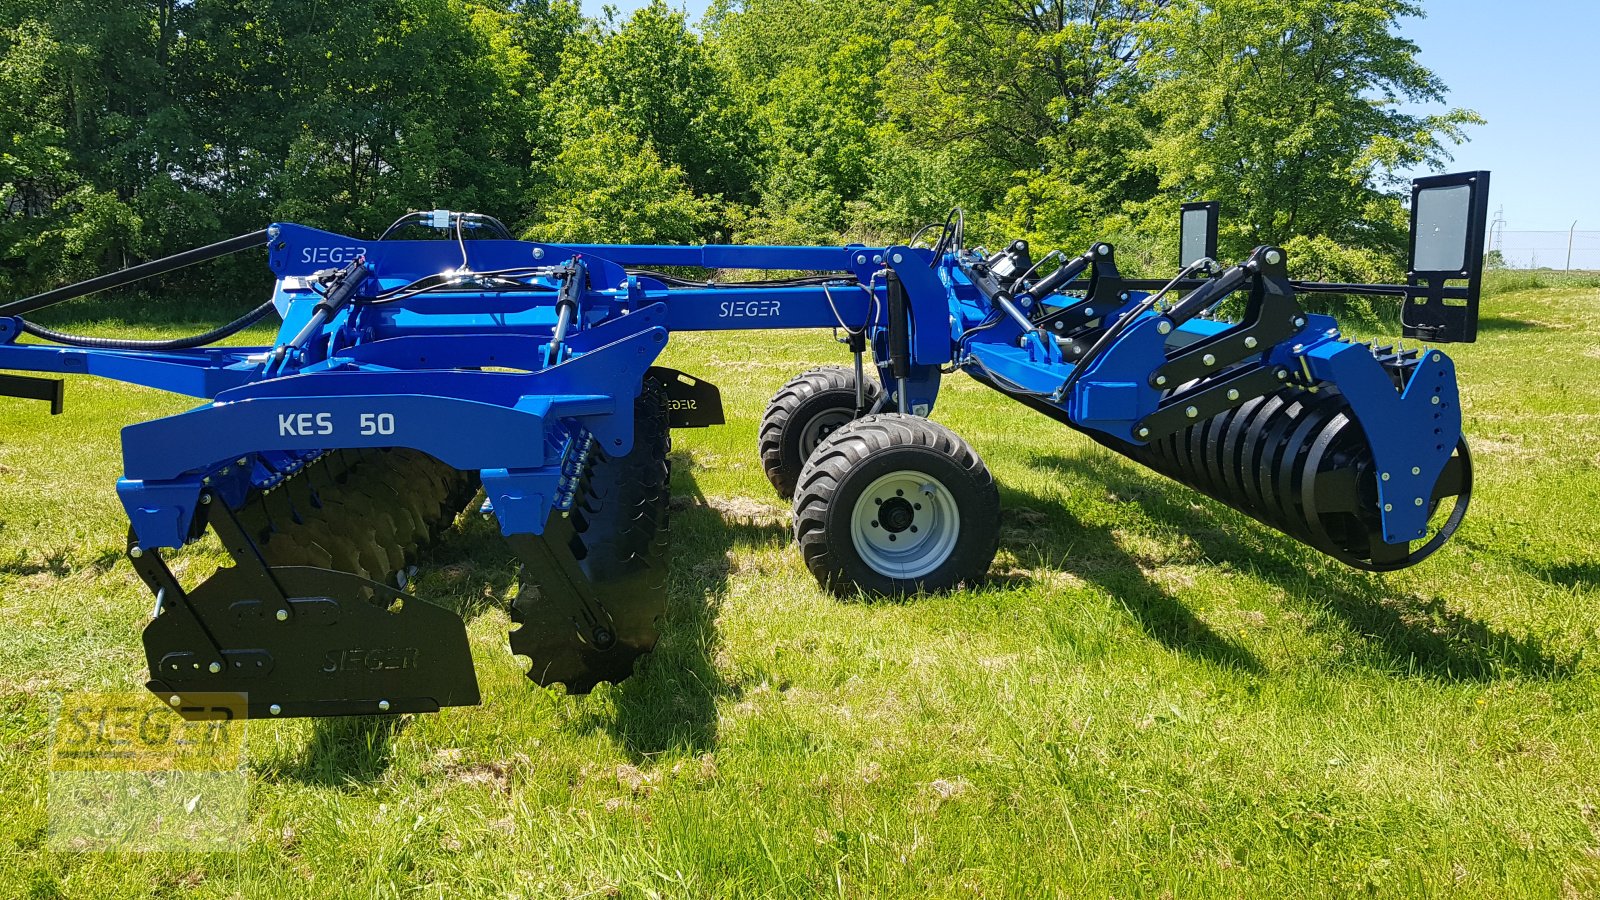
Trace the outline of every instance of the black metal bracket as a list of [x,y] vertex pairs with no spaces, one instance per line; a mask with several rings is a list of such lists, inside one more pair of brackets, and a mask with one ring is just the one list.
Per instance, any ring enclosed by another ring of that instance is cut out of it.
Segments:
[[1114,247],[1107,243],[1100,243],[1092,250],[1093,266],[1083,302],[1037,316],[1033,321],[1037,328],[1056,337],[1070,336],[1081,331],[1107,314],[1120,308],[1126,301],[1127,289],[1116,265]]
[[0,374],[0,396],[46,401],[50,403],[52,415],[60,415],[64,409],[64,381],[60,379],[49,379],[15,375]]
[[1205,382],[1193,389],[1173,394],[1164,400],[1157,410],[1140,421],[1134,432],[1141,441],[1153,441],[1214,417],[1279,389],[1290,378],[1288,370],[1280,366],[1254,366],[1241,368]]
[[716,426],[725,424],[725,416],[719,388],[708,381],[690,376],[680,371],[666,367],[654,366],[647,371],[646,377],[656,379],[662,386],[667,395],[669,424],[671,428],[696,428]]
[[1225,273],[1216,280],[1217,288],[1191,303],[1188,296],[1167,314],[1178,325],[1199,314],[1207,306],[1231,292],[1229,284],[1250,285],[1250,297],[1241,324],[1185,346],[1168,357],[1168,361],[1150,374],[1150,384],[1154,387],[1175,386],[1220,372],[1227,367],[1264,352],[1296,334],[1306,323],[1305,314],[1287,277],[1287,255],[1280,247],[1260,247],[1244,265]]

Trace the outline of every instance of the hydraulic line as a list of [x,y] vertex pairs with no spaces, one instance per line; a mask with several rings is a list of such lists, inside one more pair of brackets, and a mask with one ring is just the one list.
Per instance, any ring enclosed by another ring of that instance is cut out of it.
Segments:
[[0,316],[21,316],[72,299],[127,285],[144,279],[176,271],[185,267],[242,251],[266,246],[269,236],[269,229],[263,229],[212,244],[134,266],[115,272],[0,305]]
[[171,351],[204,347],[231,336],[255,324],[274,309],[273,301],[268,301],[228,324],[198,335],[168,340],[132,340],[75,335],[56,331],[26,320],[19,319],[21,330],[25,333],[53,343],[78,347],[118,350]]
[[[1104,352],[1107,347],[1129,327],[1147,312],[1155,308],[1169,292],[1191,273],[1201,268],[1216,265],[1212,259],[1204,258],[1190,264],[1158,292],[1149,296],[1140,306],[1125,317],[1110,325],[1068,374],[1057,394],[1066,398],[1087,367]],[[1199,290],[1213,289],[1218,282],[1210,282]]]

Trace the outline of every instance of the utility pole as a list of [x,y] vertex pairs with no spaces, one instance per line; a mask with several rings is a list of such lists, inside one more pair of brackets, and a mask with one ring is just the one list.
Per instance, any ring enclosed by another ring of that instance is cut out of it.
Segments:
[[1575,231],[1578,222],[1576,219],[1569,230],[1569,240],[1566,267],[1566,271],[1570,272]]
[[1503,203],[1496,211],[1494,219],[1490,224],[1489,229],[1490,236],[1489,249],[1486,253],[1486,265],[1492,263],[1499,267],[1511,267],[1503,255],[1503,239],[1506,223]]

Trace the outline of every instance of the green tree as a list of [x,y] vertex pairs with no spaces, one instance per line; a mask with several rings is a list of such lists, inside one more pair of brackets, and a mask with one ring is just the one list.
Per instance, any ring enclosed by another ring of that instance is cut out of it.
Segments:
[[904,35],[893,43],[885,101],[909,149],[940,158],[953,198],[968,205],[976,220],[992,213],[991,231],[1045,234],[1058,241],[1089,240],[1094,222],[1153,189],[1150,174],[1132,163],[1144,137],[1135,100],[1143,86],[1136,66],[1148,45],[1145,28],[1167,0],[1037,0],[997,4],[976,0],[907,0],[903,9]]
[[880,168],[877,127],[883,120],[879,96],[892,27],[888,0],[845,4],[820,0],[748,0],[739,6],[727,2],[713,7],[706,22],[714,50],[731,73],[735,91],[747,100],[756,115],[767,157],[759,204],[740,229],[746,238],[787,242],[812,239],[836,239],[851,226]]
[[[1403,244],[1406,221],[1396,194],[1402,169],[1439,164],[1449,159],[1448,146],[1464,139],[1466,126],[1480,121],[1474,113],[1458,109],[1434,116],[1405,112],[1399,104],[1443,101],[1445,85],[1416,60],[1417,47],[1397,34],[1399,17],[1421,15],[1420,6],[1407,0],[1178,0],[1151,26],[1150,37],[1163,51],[1143,56],[1143,70],[1153,83],[1144,104],[1157,117],[1149,148],[1139,156],[1159,173],[1165,196],[1145,211],[1157,220],[1176,221],[1175,203],[1186,198],[1219,199],[1224,206],[1220,239],[1224,255],[1238,257],[1257,244],[1319,238],[1315,253],[1330,270],[1374,265],[1364,251],[1393,252]],[[1340,261],[1332,259],[1341,246],[1359,252]]]
[[694,243],[708,237],[716,217],[714,202],[693,195],[681,170],[662,160],[650,144],[627,131],[608,110],[593,110],[567,141],[553,163],[551,178],[560,187],[559,202],[548,204],[528,234],[530,239],[559,242],[653,243]]
[[751,111],[731,90],[725,69],[689,29],[683,13],[671,11],[662,0],[638,9],[618,30],[593,32],[588,43],[572,43],[562,79],[545,94],[545,103],[564,112],[563,134],[568,140],[586,126],[589,109],[610,108],[618,126],[646,141],[666,163],[679,168],[696,193],[750,201],[761,165]]

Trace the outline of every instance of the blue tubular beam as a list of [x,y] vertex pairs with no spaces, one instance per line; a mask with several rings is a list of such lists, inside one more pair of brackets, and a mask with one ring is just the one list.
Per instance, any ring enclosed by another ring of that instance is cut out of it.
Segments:
[[842,282],[825,290],[821,287],[738,288],[645,290],[646,297],[667,304],[670,328],[674,331],[707,331],[768,329],[832,328],[841,325],[852,330],[873,323],[868,315],[882,304],[883,288],[877,288],[878,303],[874,304],[867,292],[856,284]]
[[227,390],[247,384],[259,377],[257,365],[243,361],[246,355],[265,352],[265,348],[243,348],[227,351],[193,351],[166,353],[59,347],[54,345],[13,345],[0,345],[0,369],[41,373],[90,375],[149,387],[190,397],[209,398]]
[[[828,272],[853,272],[860,266],[873,264],[870,256],[881,256],[882,250],[872,250],[859,245],[835,247],[768,245],[709,245],[693,246],[671,245],[549,244],[543,246],[556,256],[576,253],[605,259],[623,266],[679,266],[718,269],[744,269]],[[928,258],[924,250],[923,265],[927,264]]]

